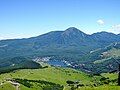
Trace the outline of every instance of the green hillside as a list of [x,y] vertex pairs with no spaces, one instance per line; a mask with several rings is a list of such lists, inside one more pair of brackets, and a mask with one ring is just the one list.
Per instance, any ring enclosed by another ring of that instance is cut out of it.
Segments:
[[[25,79],[29,81],[29,80],[33,80],[34,81],[30,81],[30,84],[34,85],[30,88],[38,87],[36,88],[41,88],[39,87],[44,86],[41,82],[45,82],[45,80],[48,84],[48,82],[53,84],[57,84],[61,86],[63,86],[67,85],[66,82],[67,80],[76,81],[82,81],[83,84],[90,84],[90,83],[92,84],[91,80],[92,80],[88,75],[82,72],[81,72],[71,69],[58,68],[54,67],[48,67],[50,68],[38,69],[32,69],[34,70],[30,69],[18,70],[10,73],[2,74],[0,76],[0,81],[5,83],[3,85],[3,86],[7,84],[7,83],[8,82],[3,80],[9,79],[13,79],[13,78],[17,80],[18,79],[20,79],[24,81],[23,79]],[[25,87],[24,84],[19,86],[21,87],[20,88],[24,89],[22,90],[27,90],[23,88],[27,88],[29,87]],[[37,83],[40,85],[35,85],[35,83]],[[36,82],[38,81],[40,80],[42,81],[40,82]],[[1,90],[5,90],[3,89],[1,88]]]
[[11,58],[21,56],[55,56],[59,56],[64,58],[68,58],[72,60],[72,61],[76,60],[75,61],[79,60],[80,57],[86,54],[92,50],[99,48],[102,48],[112,43],[119,42],[120,40],[120,36],[112,33],[106,32],[101,32],[95,33],[90,35],[85,33],[74,27],[70,27],[64,31],[52,31],[45,34],[40,35],[36,37],[34,37],[23,39],[19,39],[1,40],[0,43],[0,59]]
[[118,63],[116,62],[120,62],[120,44],[118,41],[117,43],[113,43],[103,48],[101,48],[91,51],[86,55],[80,58],[82,59],[78,60],[80,61],[78,62],[86,65],[79,68],[84,71],[85,71],[85,69],[89,71],[91,71],[91,73],[100,73],[98,74],[105,72],[110,72],[116,70],[118,70]]
[[40,64],[33,61],[29,58],[25,57],[13,57],[15,58],[3,59],[5,60],[0,60],[0,74],[3,73],[9,72],[14,70],[21,69],[33,69],[42,68],[42,66]]
[[[83,73],[83,72],[68,68],[51,67],[49,66],[48,68],[38,69],[23,69],[14,71],[9,73],[1,74],[0,77],[1,86],[0,84],[0,90],[8,90],[9,87],[9,90],[72,90],[71,88],[76,88],[77,84],[79,86],[77,90],[80,88],[81,88],[80,90],[92,90],[94,88],[96,88],[95,90],[100,90],[98,89],[99,87],[104,88],[101,86],[105,85],[107,89],[107,87],[114,88],[118,88],[116,87],[117,83],[116,84],[117,73],[113,74],[111,74],[101,74],[101,76],[94,76]],[[116,80],[115,81],[113,84],[111,80]],[[106,84],[104,83],[108,81],[110,82]],[[111,75],[113,79],[110,79],[111,77]],[[109,77],[109,80],[108,78],[106,77]],[[103,77],[103,81],[102,79]],[[72,89],[74,90],[76,89]]]

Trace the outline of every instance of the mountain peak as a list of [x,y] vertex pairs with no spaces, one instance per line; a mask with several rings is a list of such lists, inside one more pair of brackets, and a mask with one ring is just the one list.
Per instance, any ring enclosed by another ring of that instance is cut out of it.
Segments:
[[94,33],[91,35],[102,36],[102,37],[105,36],[116,36],[116,34],[110,32],[102,31],[100,32]]
[[82,33],[83,35],[84,33],[78,29],[74,27],[69,27],[71,28],[66,29],[63,34],[68,35],[77,35]]
[[67,32],[65,31],[69,32],[67,31],[72,32],[76,32],[80,31],[80,30],[74,27],[71,27],[67,29],[64,31]]

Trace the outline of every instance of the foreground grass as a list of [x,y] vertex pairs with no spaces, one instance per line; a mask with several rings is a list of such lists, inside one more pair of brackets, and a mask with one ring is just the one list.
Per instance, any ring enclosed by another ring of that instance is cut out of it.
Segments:
[[18,78],[22,79],[35,80],[43,80],[53,82],[58,84],[65,85],[67,80],[77,81],[79,80],[83,82],[84,83],[90,83],[91,78],[86,74],[82,72],[77,71],[72,69],[66,68],[67,69],[63,68],[49,67],[50,68],[40,69],[30,69],[18,70],[10,73],[2,74],[0,75],[0,79],[1,81],[8,78]]
[[13,85],[9,83],[6,83],[0,86],[0,90],[16,90],[16,89]]
[[84,87],[76,90],[120,90],[120,86],[113,86],[103,85],[105,86],[93,87]]
[[[91,83],[92,85],[92,81],[91,77],[90,77],[86,74],[82,72],[72,69],[67,68],[51,67],[47,67],[49,68],[39,69],[29,69],[17,70],[10,73],[1,74],[0,77],[0,81],[6,83],[5,79],[6,80],[7,79],[17,78],[21,79],[34,80],[40,80],[47,81],[58,84],[65,86],[67,85],[66,81],[68,80],[75,81],[79,81],[83,83],[84,84],[89,84]],[[36,88],[35,90],[42,90],[41,86],[43,86],[38,84],[40,83],[34,84],[36,83],[32,83],[33,85],[32,89],[30,88],[25,87],[24,85],[20,85],[21,90],[34,90],[34,88]],[[0,90],[5,90],[1,88],[0,88]],[[6,87],[7,87],[9,86],[4,86]],[[11,90],[13,89],[8,89]],[[3,86],[5,85],[1,85]]]
[[[51,67],[47,67],[49,68],[37,69],[27,69],[17,70],[9,73],[1,74],[0,77],[0,81],[2,84],[0,86],[0,90],[17,90],[15,86],[5,80],[8,79],[19,79],[24,81],[26,78],[26,82],[32,86],[29,87],[25,86],[25,84],[20,83],[19,89],[22,90],[63,90],[62,88],[58,89],[54,88],[55,89],[48,88],[52,85],[48,83],[53,83],[53,88],[54,86],[55,85],[57,85],[61,87],[63,86],[64,87],[64,90],[120,90],[120,87],[118,86],[114,86],[117,84],[113,84],[109,85],[109,84],[104,85],[100,85],[95,87],[94,84],[101,83],[100,80],[102,77],[109,78],[109,80],[113,80],[117,79],[117,73],[112,74],[108,73],[104,73],[100,75],[102,76],[91,76],[79,71],[73,69],[67,68]],[[69,80],[72,81],[79,81],[80,83],[85,85],[85,86],[75,89],[71,89],[71,86],[70,86],[65,82]],[[48,84],[43,83],[41,82],[45,82]]]

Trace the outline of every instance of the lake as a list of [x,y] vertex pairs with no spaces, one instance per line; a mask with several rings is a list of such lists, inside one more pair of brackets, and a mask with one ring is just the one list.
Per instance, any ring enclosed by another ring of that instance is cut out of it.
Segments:
[[67,67],[67,64],[64,62],[60,60],[49,60],[47,63],[54,66]]

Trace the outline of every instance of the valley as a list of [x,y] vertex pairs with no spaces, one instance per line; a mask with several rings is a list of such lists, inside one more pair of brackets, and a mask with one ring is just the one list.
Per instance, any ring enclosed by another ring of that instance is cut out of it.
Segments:
[[70,27],[64,31],[54,31],[35,37],[34,37],[23,39],[0,40],[0,44],[0,90],[13,90],[102,90],[100,89],[107,90],[119,90],[120,86],[118,86],[118,78],[120,57],[120,36],[117,34],[115,34],[107,32],[100,32],[89,35],[85,33],[74,27]]
[[0,0],[0,90],[120,90],[120,11],[120,0]]

